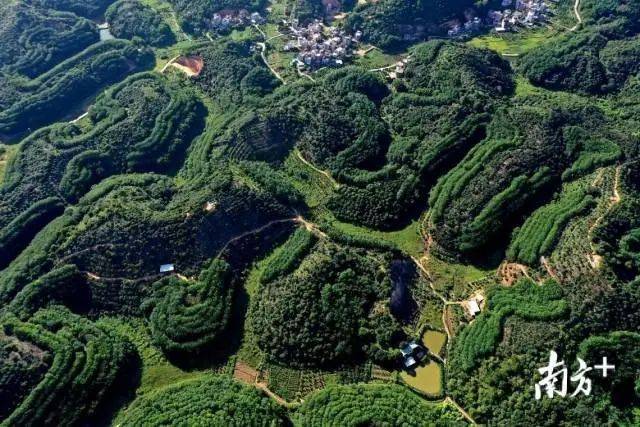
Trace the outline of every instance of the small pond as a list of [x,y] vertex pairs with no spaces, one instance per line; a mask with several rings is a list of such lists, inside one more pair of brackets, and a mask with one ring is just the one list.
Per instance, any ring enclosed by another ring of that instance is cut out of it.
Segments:
[[422,341],[427,348],[428,348],[430,352],[436,355],[441,356],[441,352],[446,342],[447,337],[444,333],[437,331],[431,330],[427,330],[422,336]]
[[402,380],[408,385],[415,389],[428,395],[437,396],[442,393],[442,368],[439,364],[428,359],[424,359],[426,360],[412,372],[402,371],[401,376]]

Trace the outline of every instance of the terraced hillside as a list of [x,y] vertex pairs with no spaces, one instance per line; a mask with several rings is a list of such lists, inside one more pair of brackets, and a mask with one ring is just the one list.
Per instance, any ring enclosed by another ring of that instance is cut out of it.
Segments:
[[[230,0],[0,0],[0,253],[0,425],[438,425],[636,425],[640,423],[640,290],[640,67],[637,2],[629,0],[559,0],[544,25],[505,34],[478,28],[479,38],[444,38],[453,26],[501,7],[501,2],[380,0],[376,2],[275,0],[271,2]],[[591,395],[535,399],[534,389],[553,349],[574,374],[580,357],[593,367],[606,357],[616,367],[606,378],[590,371]],[[319,31],[336,44],[342,33],[331,26],[359,35],[360,42],[345,57],[345,66],[314,69],[294,60],[303,31]],[[219,32],[212,23],[213,15],[241,23]],[[400,351],[413,341],[425,349],[412,353],[415,363]],[[294,21],[318,24],[300,32]]]

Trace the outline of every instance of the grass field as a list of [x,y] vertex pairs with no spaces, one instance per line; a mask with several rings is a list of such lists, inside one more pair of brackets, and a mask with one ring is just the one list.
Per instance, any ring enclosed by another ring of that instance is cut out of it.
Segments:
[[9,162],[17,152],[19,148],[19,144],[9,145],[5,145],[0,143],[0,185],[4,181],[4,177],[7,166]]
[[486,48],[497,52],[503,55],[520,55],[537,46],[544,42],[558,33],[557,31],[545,28],[535,30],[504,34],[500,35],[496,34],[490,34],[476,37],[468,42],[470,45],[481,48]]

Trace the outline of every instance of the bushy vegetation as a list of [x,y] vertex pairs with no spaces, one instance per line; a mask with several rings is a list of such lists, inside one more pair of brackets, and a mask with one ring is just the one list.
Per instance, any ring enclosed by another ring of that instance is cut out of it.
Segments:
[[47,369],[44,375],[36,370],[20,384],[13,384],[11,376],[21,374],[13,368],[8,371],[2,370],[3,376],[0,381],[14,387],[8,391],[14,391],[16,396],[25,396],[18,405],[13,408],[3,422],[7,425],[73,424],[90,421],[92,416],[98,411],[135,362],[134,348],[131,344],[98,322],[94,323],[87,319],[73,314],[61,307],[39,311],[28,318],[21,320],[11,315],[4,316],[2,320],[3,335],[17,343],[21,343],[23,350],[31,352],[31,357],[42,357]]
[[167,171],[184,152],[188,143],[203,127],[205,109],[189,92],[167,84],[159,75],[139,74],[116,86],[100,97],[90,111],[91,127],[83,129],[74,124],[56,125],[42,130],[25,140],[9,168],[0,191],[2,198],[0,216],[0,249],[3,253],[5,266],[19,252],[40,229],[61,212],[66,203],[76,203],[92,186],[108,176],[129,171]]
[[383,0],[374,2],[365,2],[358,5],[353,13],[348,16],[347,26],[353,30],[363,30],[365,41],[384,49],[394,50],[415,42],[425,40],[428,36],[441,35],[446,35],[446,29],[445,22],[455,19],[464,20],[464,13],[478,4],[480,8],[488,2],[481,3],[470,0],[457,0],[453,1],[435,0],[420,1],[416,0]]
[[640,368],[640,334],[634,332],[618,331],[602,336],[592,336],[581,343],[579,352],[583,359],[593,365],[602,363],[603,357],[607,357],[607,363],[614,365],[616,369],[613,378],[596,378],[596,390],[605,393],[610,390],[612,402],[619,406],[638,406],[640,402],[640,391],[638,387],[638,380],[637,373]]
[[97,18],[114,0],[25,0],[31,5],[63,11],[76,13],[75,14],[89,18]]
[[628,77],[639,72],[640,42],[636,35],[640,32],[638,22],[640,15],[640,7],[637,2],[625,0],[612,0],[601,2],[590,0],[580,5],[587,22],[577,31],[570,32],[561,37],[554,38],[529,52],[520,60],[519,67],[523,73],[533,83],[553,90],[567,90],[590,94],[601,94],[621,89]]
[[512,93],[514,85],[508,64],[495,54],[462,45],[443,42],[430,42],[415,48],[404,77],[397,84],[397,92],[393,96],[377,76],[355,68],[347,68],[329,73],[323,79],[321,84],[307,89],[306,85],[289,86],[276,91],[277,106],[288,119],[290,131],[299,131],[298,147],[305,159],[326,170],[341,184],[328,202],[328,206],[340,220],[379,229],[394,229],[402,226],[426,198],[427,191],[447,165],[460,158],[484,136],[484,128],[488,119],[487,113],[496,101]]
[[[3,47],[0,51],[0,70],[7,74],[18,73],[31,78],[35,77],[71,56],[81,51],[90,45],[98,41],[98,31],[96,25],[90,21],[72,14],[36,7],[31,7],[20,1],[5,1],[0,7],[0,43]],[[6,105],[4,100],[0,105]]]
[[562,300],[562,289],[556,282],[549,282],[540,287],[531,281],[523,279],[512,288],[493,287],[487,295],[488,310],[482,313],[475,322],[464,328],[454,341],[452,362],[467,372],[475,367],[483,357],[487,357],[494,352],[502,333],[502,329],[505,319],[510,316],[517,316],[527,320],[552,320],[567,314],[567,306],[566,301]]
[[508,259],[530,265],[535,265],[539,260],[541,256],[548,256],[555,247],[557,241],[568,223],[577,216],[587,213],[594,208],[597,204],[595,199],[583,182],[577,182],[571,184],[561,192],[557,199],[535,211],[527,220],[521,228],[515,232],[515,235],[507,251]]
[[258,390],[241,384],[223,376],[206,375],[198,379],[185,381],[179,384],[159,389],[140,398],[131,405],[117,421],[123,425],[135,426],[172,424],[177,421],[190,425],[255,425],[274,426],[287,425],[287,419],[283,410]]
[[611,164],[620,156],[624,138],[610,132],[609,124],[601,111],[588,107],[577,110],[554,109],[544,110],[530,107],[514,106],[495,115],[489,128],[487,138],[473,149],[466,158],[446,175],[431,192],[430,199],[434,235],[440,244],[454,252],[471,254],[479,252],[483,248],[500,246],[501,242],[494,240],[495,235],[507,235],[530,212],[548,201],[548,195],[559,189],[563,179],[580,177],[600,166]]
[[241,9],[245,9],[251,11],[261,10],[266,4],[265,0],[173,0],[169,0],[177,12],[180,18],[182,26],[186,31],[194,33],[200,33],[204,32],[208,29],[208,25],[207,21],[211,19],[214,13],[225,10],[237,11]]
[[[276,51],[282,40],[270,40],[266,60],[280,71],[287,84],[275,77],[252,46],[259,34],[251,29],[210,40],[186,40],[167,49],[152,49],[169,25],[176,30],[171,2],[187,30],[203,34],[214,11],[265,10],[263,1],[118,2],[110,9],[113,32],[133,39],[94,44],[96,26],[80,16],[99,19],[111,1],[32,0],[1,5],[0,54],[0,124],[3,141],[29,133],[18,146],[0,149],[0,168],[7,171],[0,189],[0,412],[4,424],[145,424],[314,425],[461,425],[461,412],[446,403],[429,405],[401,385],[363,384],[343,387],[338,384],[393,380],[402,360],[399,347],[426,329],[446,328],[452,339],[441,354],[447,393],[481,425],[638,425],[638,358],[640,247],[639,93],[636,2],[618,0],[580,1],[585,24],[570,32],[549,32],[549,45],[513,61],[515,68],[495,53],[452,41],[432,41],[412,47],[404,56],[406,69],[391,83],[357,65],[314,73],[311,79],[281,68],[291,57]],[[495,8],[497,2],[380,1],[360,5],[346,26],[364,30],[366,40],[396,48],[438,33],[476,8]],[[592,397],[535,401],[532,387],[553,348],[571,367],[578,356],[594,363],[605,354],[617,365],[616,376],[595,379]],[[161,61],[180,54],[204,67],[198,76],[188,77],[170,67],[161,73],[128,74],[152,65],[154,51]],[[508,287],[494,286],[494,270],[466,263],[491,260],[528,278]],[[297,1],[272,4],[273,16],[322,13],[323,2]],[[230,379],[232,374],[289,400],[306,399],[287,414],[264,394]],[[461,301],[484,291],[483,312],[471,321]],[[68,116],[99,91],[87,115],[72,122],[39,127]],[[276,30],[273,20],[262,29],[271,37]],[[160,274],[160,265],[171,263],[176,270]],[[138,396],[114,416],[126,397]],[[355,64],[378,62],[359,57]]]
[[406,388],[398,385],[371,384],[370,385],[336,386],[329,387],[312,395],[304,403],[295,413],[293,419],[295,425],[314,427],[319,426],[335,426],[384,425],[422,426],[426,425],[441,426],[456,424],[461,426],[466,422],[456,410],[445,404],[431,404],[426,402]]
[[143,311],[148,312],[154,344],[170,355],[196,354],[200,351],[210,348],[216,343],[221,344],[220,339],[226,329],[232,308],[233,291],[228,263],[215,259],[200,275],[197,281],[187,282],[174,276],[162,279],[153,285],[152,296],[143,303]]
[[135,0],[119,0],[111,5],[106,12],[105,17],[110,26],[110,30],[115,37],[126,39],[132,39],[135,37],[139,37],[147,43],[154,46],[166,46],[175,42],[175,36],[168,25],[160,14],[154,9]]
[[264,283],[268,283],[293,272],[296,268],[317,242],[316,237],[311,233],[300,227],[287,242],[286,244],[266,266],[263,271],[259,281]]
[[[361,250],[343,248],[321,241],[307,257],[289,275],[276,274],[273,281],[262,284],[251,310],[252,329],[257,333],[258,345],[275,360],[297,366],[329,366],[353,362],[367,353],[375,359],[388,363],[396,356],[392,348],[402,336],[398,322],[389,314],[388,306],[381,305],[389,299],[392,289],[389,277],[379,271],[390,262],[379,255]],[[291,261],[276,259],[277,269],[290,270]]]
[[107,85],[115,83],[131,72],[149,67],[153,57],[150,52],[124,41],[113,40],[92,46],[75,56],[63,62],[47,72],[32,80],[9,82],[16,85],[9,99],[1,99],[0,103],[7,106],[0,114],[0,134],[9,135],[21,134],[40,126],[48,124],[65,116],[73,106],[85,100]]
[[599,253],[604,256],[607,262],[623,280],[631,280],[640,275],[640,184],[640,164],[637,160],[626,165],[621,169],[619,182],[621,194],[617,194],[621,199],[604,219],[594,230],[593,239]]

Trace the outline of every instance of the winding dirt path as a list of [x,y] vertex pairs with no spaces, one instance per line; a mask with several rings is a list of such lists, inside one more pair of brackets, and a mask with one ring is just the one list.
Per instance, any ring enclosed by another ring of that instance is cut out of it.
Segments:
[[580,13],[580,4],[581,0],[576,0],[574,6],[574,13],[576,17],[577,21],[576,25],[568,30],[571,31],[575,31],[582,25],[583,21],[583,20]]
[[449,403],[456,407],[461,414],[471,423],[474,425],[478,425],[477,424],[470,415],[470,414],[463,409],[454,399],[449,396],[445,397],[445,402]]
[[[620,191],[620,178],[622,166],[618,165],[615,171],[613,187],[609,205],[607,208],[591,225],[588,230],[587,237],[591,249],[591,253],[587,255],[587,260],[589,264],[594,270],[599,268],[603,260],[602,256],[598,255],[593,240],[593,232],[599,225],[606,216],[613,208],[613,207],[621,202],[622,198]],[[603,176],[603,172],[597,175],[596,178],[592,184],[592,186],[597,187]]]
[[323,175],[330,180],[331,183],[335,189],[339,189],[340,188],[340,184],[329,174],[329,172],[322,170],[318,168],[303,157],[300,151],[296,150],[296,154],[299,159],[306,165],[315,171]]
[[259,233],[274,225],[279,224],[290,222],[296,222],[298,218],[284,218],[286,219],[273,220],[262,226],[252,230],[243,233],[233,238],[226,243],[218,253],[215,258],[219,258],[227,249],[230,245],[242,239],[251,235]]
[[287,84],[283,77],[270,65],[266,57],[266,43],[260,42],[256,43],[261,49],[261,56],[262,60],[267,67],[276,78],[278,79],[285,85]]

